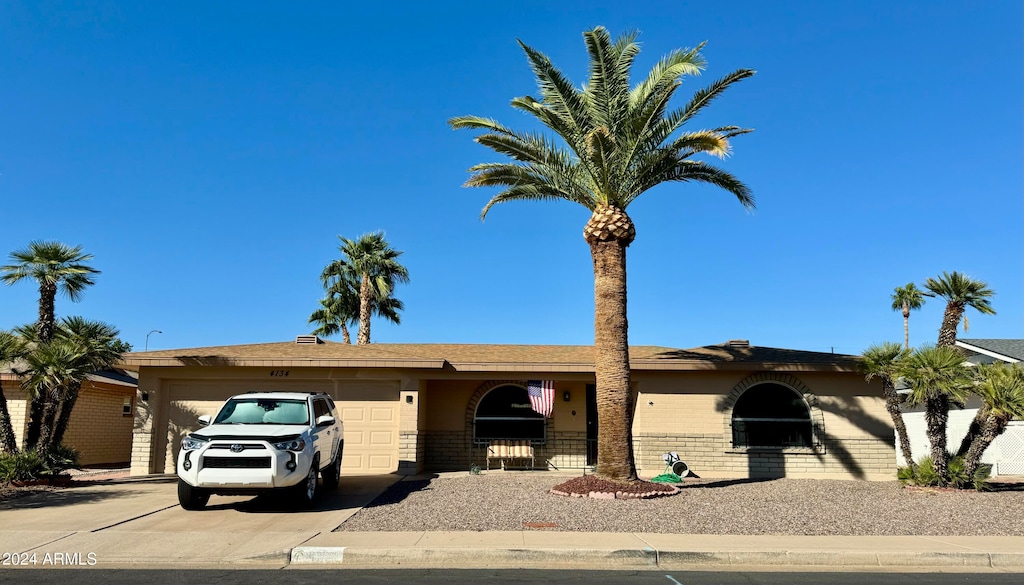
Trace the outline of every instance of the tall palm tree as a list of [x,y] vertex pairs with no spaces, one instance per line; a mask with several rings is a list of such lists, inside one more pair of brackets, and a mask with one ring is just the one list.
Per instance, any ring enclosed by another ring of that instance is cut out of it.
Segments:
[[39,305],[37,327],[38,340],[45,342],[52,339],[55,325],[55,298],[58,290],[65,294],[71,301],[78,301],[86,287],[94,284],[92,276],[100,272],[84,263],[94,258],[91,254],[83,254],[81,246],[69,246],[60,242],[32,241],[27,248],[11,252],[10,259],[15,263],[0,267],[3,282],[9,285],[28,279],[35,280],[39,287]]
[[963,317],[965,332],[969,326],[965,314],[966,307],[971,307],[983,314],[994,315],[989,299],[994,293],[985,282],[973,279],[956,271],[949,273],[944,271],[941,276],[934,278],[928,278],[925,283],[925,287],[934,295],[944,298],[947,302],[939,334],[938,345],[951,347],[955,346],[958,325]]
[[387,300],[392,297],[395,283],[409,283],[409,272],[397,259],[403,252],[393,249],[386,240],[383,232],[379,231],[361,235],[358,239],[353,240],[338,236],[342,243],[339,248],[343,257],[327,266],[321,275],[326,285],[329,281],[328,292],[336,284],[340,287],[339,292],[351,282],[358,282],[359,324],[357,344],[370,344],[370,320],[374,313],[375,298],[379,303],[378,308],[383,306],[397,317],[396,311],[402,308],[401,303]]
[[901,408],[902,397],[896,392],[894,380],[898,377],[899,362],[910,354],[909,350],[903,348],[897,343],[888,342],[868,347],[862,354],[861,368],[867,381],[879,378],[883,386],[883,394],[886,400],[886,408],[892,419],[903,457],[909,467],[914,470],[916,466],[912,454],[910,442],[902,415]]
[[943,486],[949,481],[948,473],[947,430],[949,405],[951,401],[961,402],[968,396],[972,388],[971,371],[965,366],[962,354],[953,347],[935,346],[916,350],[899,362],[897,373],[904,378],[910,389],[909,402],[913,405],[925,405],[926,433],[930,442],[933,464]]
[[730,138],[751,131],[732,125],[707,130],[681,131],[684,126],[732,84],[755,74],[752,70],[738,69],[699,91],[681,108],[670,110],[668,105],[685,76],[698,75],[705,65],[700,48],[672,51],[657,63],[642,82],[630,89],[630,72],[639,49],[634,32],[612,41],[606,28],[598,27],[583,34],[590,61],[590,78],[582,88],[575,87],[545,55],[519,42],[537,79],[541,100],[528,96],[512,99],[512,107],[530,114],[561,139],[562,144],[544,134],[516,132],[492,119],[475,116],[459,116],[448,121],[453,128],[483,130],[474,141],[514,160],[472,166],[466,186],[503,188],[483,207],[482,219],[495,204],[521,200],[565,200],[581,205],[592,214],[582,233],[591,250],[595,279],[595,365],[599,426],[597,474],[610,479],[636,480],[631,433],[631,406],[627,319],[626,249],[635,237],[635,227],[625,208],[650,188],[665,182],[701,182],[717,186],[734,195],[745,208],[755,206],[750,190],[730,173],[692,157],[702,153],[725,157],[730,151]]
[[[10,454],[17,452],[16,435],[14,431],[6,399],[0,382],[0,451]],[[8,331],[0,331],[0,368],[23,357],[25,350],[24,345],[19,337]]]
[[1024,418],[1024,368],[1019,363],[1011,365],[1000,363],[980,367],[981,379],[973,391],[982,399],[983,405],[978,414],[986,413],[979,426],[979,431],[963,454],[966,477],[972,478],[979,465],[981,457],[994,440],[1005,431],[1010,421],[1016,418]]
[[892,309],[901,311],[904,319],[904,348],[909,350],[909,319],[911,310],[917,310],[921,308],[925,301],[926,293],[917,288],[913,281],[904,286],[896,288],[892,296]]

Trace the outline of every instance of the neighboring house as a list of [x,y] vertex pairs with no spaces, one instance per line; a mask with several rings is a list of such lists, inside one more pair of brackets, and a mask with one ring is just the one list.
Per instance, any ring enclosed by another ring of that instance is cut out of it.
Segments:
[[[982,461],[992,466],[994,475],[1024,475],[1024,421],[1017,420],[1010,423],[1005,432],[990,445],[983,456]],[[983,364],[999,362],[1016,363],[1024,360],[1024,339],[958,339],[955,344],[964,351],[966,361],[972,364]],[[950,450],[955,451],[959,446],[977,412],[980,402],[976,399],[968,401],[963,409],[951,409],[947,425],[947,443]],[[915,458],[919,458],[929,453],[930,444],[927,438],[923,407],[909,409],[903,414],[911,444],[911,448]],[[898,465],[905,465],[902,454],[897,452]]]
[[964,350],[967,355],[967,361],[974,364],[991,363],[999,361],[1010,363],[1016,363],[1024,360],[1024,339],[961,339],[956,341],[956,345]]
[[[140,373],[131,465],[132,474],[171,473],[181,437],[200,428],[197,416],[214,413],[226,397],[249,391],[325,391],[335,399],[345,425],[344,473],[417,473],[426,470],[469,470],[473,464],[485,467],[487,443],[495,439],[531,440],[538,468],[585,469],[595,465],[597,428],[593,346],[410,344],[345,345],[302,335],[292,342],[214,347],[125,354],[123,365]],[[664,472],[663,453],[677,452],[695,474],[704,477],[781,477],[891,479],[895,476],[893,433],[878,383],[865,383],[854,356],[749,346],[744,340],[686,350],[665,347],[639,346],[630,348],[635,403],[633,434],[638,472],[647,478]],[[556,400],[551,418],[544,418],[531,410],[526,388],[528,380],[553,380]]]
[[[80,465],[93,466],[125,465],[130,460],[137,380],[132,373],[119,370],[108,370],[91,374],[83,384],[62,443],[81,452]],[[6,367],[0,375],[18,445],[22,446],[28,426],[28,397],[20,386],[20,378]]]

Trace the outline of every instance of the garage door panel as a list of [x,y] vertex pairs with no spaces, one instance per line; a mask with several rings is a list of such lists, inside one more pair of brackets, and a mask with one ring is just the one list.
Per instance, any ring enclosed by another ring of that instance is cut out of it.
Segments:
[[347,423],[360,423],[366,421],[366,416],[365,409],[361,408],[345,407],[341,407],[341,413],[342,419]]
[[388,403],[375,401],[344,401],[340,406],[345,427],[346,453],[349,449],[349,441],[358,446],[359,459],[353,459],[346,469],[347,473],[389,473],[397,470],[398,424],[397,426],[398,400]]
[[373,422],[393,422],[395,417],[395,409],[391,407],[384,408],[376,407],[370,409],[370,420]]
[[370,446],[389,447],[394,446],[395,442],[395,433],[391,431],[373,431],[370,435]]

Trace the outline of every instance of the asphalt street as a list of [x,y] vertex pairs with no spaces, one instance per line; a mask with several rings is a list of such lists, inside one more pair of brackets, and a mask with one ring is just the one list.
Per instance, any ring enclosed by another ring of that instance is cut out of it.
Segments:
[[199,583],[211,585],[297,585],[331,583],[455,585],[479,585],[484,583],[614,585],[625,583],[643,585],[866,585],[877,583],[889,585],[957,585],[962,584],[1007,585],[1020,583],[1020,574],[992,573],[979,574],[957,573],[860,573],[784,572],[590,571],[526,570],[241,570],[228,571],[208,570],[127,570],[20,569],[0,571],[0,582],[15,582],[21,585],[135,585],[143,584],[192,585]]

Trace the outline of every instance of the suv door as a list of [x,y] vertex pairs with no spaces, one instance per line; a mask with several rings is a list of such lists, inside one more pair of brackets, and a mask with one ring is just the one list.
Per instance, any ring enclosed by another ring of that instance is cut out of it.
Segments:
[[[333,449],[335,438],[332,433],[333,425],[322,427],[318,426],[314,429],[316,450],[320,453],[320,467],[326,467],[333,459],[334,454]],[[314,425],[321,416],[327,415],[331,415],[330,409],[325,399],[319,397],[314,399],[313,403],[314,411]]]

